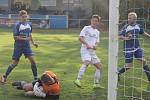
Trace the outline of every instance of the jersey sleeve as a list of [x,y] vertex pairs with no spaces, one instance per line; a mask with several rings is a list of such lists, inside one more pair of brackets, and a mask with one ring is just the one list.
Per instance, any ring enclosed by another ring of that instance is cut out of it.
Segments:
[[125,36],[126,32],[127,25],[125,25],[121,30],[119,34],[119,36]]
[[31,35],[32,31],[32,23],[30,22],[29,24],[31,28],[30,33]]
[[16,23],[13,28],[13,36],[18,36],[19,34],[19,23]]
[[144,34],[144,29],[142,25],[139,25],[140,29],[139,35],[140,34]]
[[81,34],[79,35],[84,37],[86,33],[87,29],[85,26],[81,31],[80,33]]

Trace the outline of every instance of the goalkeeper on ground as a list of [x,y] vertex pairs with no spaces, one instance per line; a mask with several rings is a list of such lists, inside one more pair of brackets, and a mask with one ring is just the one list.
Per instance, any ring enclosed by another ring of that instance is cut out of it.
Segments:
[[28,83],[24,81],[21,81],[13,82],[12,85],[13,86],[18,89],[26,91],[25,92],[25,96],[34,96],[44,98],[50,98],[50,100],[52,99],[53,100],[59,100],[60,88],[60,84],[59,84],[57,76],[51,71],[48,71],[44,72],[40,79],[31,83]]

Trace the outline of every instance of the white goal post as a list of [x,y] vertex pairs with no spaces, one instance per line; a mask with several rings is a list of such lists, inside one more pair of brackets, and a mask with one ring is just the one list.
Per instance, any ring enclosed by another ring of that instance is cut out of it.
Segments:
[[109,0],[109,55],[108,62],[109,60],[108,65],[108,95],[107,99],[110,100],[117,100],[117,82],[118,78],[117,73],[118,57],[118,32],[119,16],[119,0]]

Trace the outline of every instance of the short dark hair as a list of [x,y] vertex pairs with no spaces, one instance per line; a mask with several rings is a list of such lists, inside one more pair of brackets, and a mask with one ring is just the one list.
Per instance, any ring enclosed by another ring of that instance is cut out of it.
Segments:
[[44,81],[42,82],[46,83],[48,82],[52,80],[50,78],[47,74],[43,74],[41,77],[41,81]]
[[99,22],[101,19],[101,17],[99,15],[95,14],[94,15],[93,14],[91,18],[95,18],[98,19]]
[[19,16],[21,16],[28,13],[26,12],[28,11],[22,10],[20,11],[19,12]]

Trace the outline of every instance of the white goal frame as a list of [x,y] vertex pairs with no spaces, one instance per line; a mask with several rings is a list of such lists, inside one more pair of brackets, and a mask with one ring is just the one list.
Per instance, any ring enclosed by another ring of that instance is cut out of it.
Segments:
[[117,100],[117,84],[118,76],[117,72],[118,58],[118,32],[119,16],[119,0],[109,0],[109,55],[108,62],[109,60],[108,65],[108,95],[107,100]]

